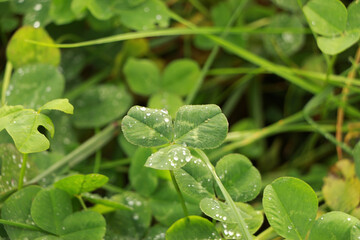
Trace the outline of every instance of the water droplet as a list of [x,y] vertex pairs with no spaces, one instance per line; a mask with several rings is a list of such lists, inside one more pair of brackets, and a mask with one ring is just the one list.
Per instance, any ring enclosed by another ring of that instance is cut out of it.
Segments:
[[34,8],[35,11],[40,11],[42,8],[42,4],[39,3],[35,5]]
[[145,111],[147,109],[145,107],[141,107],[140,109],[141,111]]
[[156,15],[156,19],[159,20],[163,19],[162,18],[162,16],[160,15]]
[[40,26],[40,22],[39,21],[35,21],[33,25],[34,28],[39,28]]
[[347,218],[348,221],[352,221],[351,220],[350,216],[349,218]]
[[165,122],[169,122],[169,119],[167,118],[164,119]]

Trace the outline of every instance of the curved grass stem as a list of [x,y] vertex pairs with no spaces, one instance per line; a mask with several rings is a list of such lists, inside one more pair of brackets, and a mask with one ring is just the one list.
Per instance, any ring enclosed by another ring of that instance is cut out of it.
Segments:
[[1,103],[3,107],[6,103],[6,92],[8,88],[10,82],[11,74],[13,67],[11,62],[9,60],[6,64],[4,77],[2,87]]
[[241,215],[236,206],[230,195],[222,183],[216,172],[214,167],[207,156],[203,151],[199,149],[195,149],[195,150],[199,155],[201,159],[206,165],[210,171],[214,178],[221,191],[224,196],[227,203],[234,213],[237,220],[237,223],[242,233],[243,239],[247,240],[251,240],[252,236],[248,230],[244,219]]
[[24,153],[22,159],[22,163],[20,173],[18,184],[18,190],[22,189],[23,185],[24,179],[26,168],[27,161],[28,157],[28,154]]
[[172,182],[176,190],[180,200],[183,210],[185,217],[188,217],[189,213],[188,215],[188,210],[186,206],[185,200],[177,183],[176,179],[172,170],[169,171],[171,176]]

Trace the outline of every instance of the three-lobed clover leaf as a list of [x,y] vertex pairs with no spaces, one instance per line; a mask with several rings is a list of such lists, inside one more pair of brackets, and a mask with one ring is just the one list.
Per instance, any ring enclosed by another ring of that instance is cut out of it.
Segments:
[[321,51],[327,54],[334,55],[342,52],[360,40],[360,16],[358,13],[360,8],[360,4],[358,1],[354,1],[346,8],[342,2],[338,0],[311,0],[304,6],[303,10],[306,17],[313,32],[319,34],[316,40]]
[[220,146],[225,139],[228,129],[228,123],[226,118],[218,106],[211,104],[209,105],[188,105],[180,107],[176,115],[174,123],[166,110],[153,109],[137,106],[132,107],[122,121],[122,130],[126,139],[133,144],[145,147],[158,147],[167,144],[171,145],[161,149],[150,157],[145,165],[154,168],[171,170],[179,168],[183,166],[192,159],[191,154],[187,147],[203,149],[210,149]]

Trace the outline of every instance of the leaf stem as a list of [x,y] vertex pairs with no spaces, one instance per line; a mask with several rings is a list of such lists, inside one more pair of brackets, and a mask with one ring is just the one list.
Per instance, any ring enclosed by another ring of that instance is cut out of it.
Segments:
[[6,103],[6,92],[8,88],[10,82],[12,70],[13,68],[12,63],[9,61],[7,61],[5,69],[5,72],[3,82],[2,88],[1,103],[3,107]]
[[21,190],[23,186],[24,179],[26,168],[27,161],[28,157],[28,154],[26,153],[24,153],[22,159],[22,163],[20,173],[18,184],[18,190]]
[[[346,85],[343,88],[341,93],[342,95],[341,100],[344,104],[347,100],[347,97],[349,93],[349,88],[352,82],[352,79],[354,79],[356,74],[357,65],[359,64],[360,60],[360,47],[359,47],[356,52],[355,61],[353,62],[353,66],[349,73],[348,74],[348,81],[346,81]],[[337,122],[336,139],[338,142],[342,142],[342,130],[344,118],[344,108],[340,105],[337,112]],[[339,160],[343,159],[342,158],[342,149],[340,146],[336,146],[337,155]]]
[[81,205],[84,210],[87,210],[87,208],[83,199],[81,195],[77,195],[76,197],[79,201]]
[[[202,84],[210,68],[214,61],[216,56],[219,52],[220,48],[218,44],[216,44],[216,45],[212,50],[205,63],[196,82],[196,86],[195,86],[187,97],[185,102],[186,104],[190,104],[192,103]],[[241,11],[248,1],[249,0],[243,0],[245,1],[241,1],[241,2],[235,10],[232,16],[228,22],[227,25],[224,30],[220,37],[224,38],[228,35],[228,31],[230,27],[235,21]],[[192,25],[186,25],[191,28],[196,28],[196,26]]]
[[216,173],[214,166],[211,163],[209,159],[203,151],[199,149],[195,149],[195,150],[199,155],[201,159],[206,165],[209,169],[215,180],[221,191],[224,196],[227,203],[232,210],[235,214],[237,221],[239,227],[242,233],[242,236],[247,240],[251,240],[252,238],[251,234],[250,233],[246,227],[246,225],[245,221],[238,210],[234,202],[224,186]]
[[171,176],[172,182],[176,190],[180,200],[183,210],[185,217],[188,217],[189,213],[188,215],[188,209],[187,209],[185,201],[180,189],[177,183],[176,179],[174,175],[173,170],[169,170]]
[[268,228],[259,234],[254,240],[269,240],[274,238],[278,236],[277,234],[272,227],[270,227]]
[[32,230],[37,231],[43,231],[43,230],[35,226],[23,223],[10,221],[8,220],[0,219],[0,224],[7,225],[11,226],[16,227]]

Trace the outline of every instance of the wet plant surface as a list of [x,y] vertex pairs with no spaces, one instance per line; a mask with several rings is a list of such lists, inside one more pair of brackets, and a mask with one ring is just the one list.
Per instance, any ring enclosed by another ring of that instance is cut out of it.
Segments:
[[0,117],[0,239],[23,240],[89,240],[144,239],[148,240],[229,239],[351,240],[360,239],[360,163],[359,124],[360,2],[333,0],[229,0],[223,1],[135,0],[0,0],[0,67],[2,83]]

